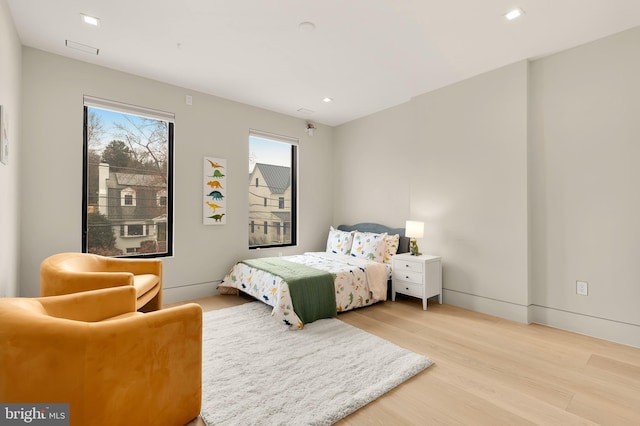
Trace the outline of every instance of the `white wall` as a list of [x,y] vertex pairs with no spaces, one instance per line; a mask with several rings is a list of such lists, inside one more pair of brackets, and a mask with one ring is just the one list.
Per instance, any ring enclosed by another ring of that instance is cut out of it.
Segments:
[[[406,103],[338,127],[334,131],[337,203],[334,208],[334,223],[371,219],[385,221],[395,226],[410,218],[425,221],[425,238],[418,242],[422,252],[443,255],[444,302],[515,320],[541,323],[640,347],[640,261],[640,190],[640,118],[640,27],[625,32],[536,61],[517,63],[414,98]],[[589,296],[576,296],[576,280],[589,281]]]
[[[164,261],[165,301],[182,300],[214,293],[216,279],[220,280],[236,261],[242,258],[323,249],[332,215],[331,186],[319,184],[331,178],[327,170],[332,158],[332,128],[320,125],[311,139],[305,132],[305,121],[200,93],[25,47],[23,51],[23,115],[29,118],[23,122],[23,154],[25,159],[21,174],[23,198],[22,205],[21,294],[34,297],[39,291],[38,265],[47,256],[57,252],[81,250],[82,140],[83,94],[175,113],[175,256]],[[247,216],[248,152],[249,128],[299,138],[299,188],[299,247],[249,252]],[[212,156],[227,159],[228,211],[227,224],[223,226],[202,226],[202,156]],[[187,94],[193,95],[193,106],[187,106],[184,99]]]
[[[531,224],[532,258],[531,267],[534,320],[600,337],[609,338],[640,346],[640,194],[640,27],[533,62],[531,68]],[[589,296],[576,295],[576,279],[589,282]]]
[[411,157],[407,155],[406,146],[412,131],[412,127],[408,118],[410,111],[405,103],[397,107],[365,117],[334,129],[334,160],[332,164],[334,177],[333,215],[335,223],[351,225],[362,222],[372,222],[379,223],[392,227],[404,227],[409,211],[410,177]]
[[336,193],[341,197],[334,207],[334,222],[373,221],[403,227],[406,219],[425,221],[425,238],[418,241],[422,253],[443,255],[443,272],[444,300],[449,303],[522,321],[527,321],[527,197],[526,140],[527,100],[526,95],[527,63],[521,62],[415,98],[402,105],[343,125],[335,129],[336,177]]
[[8,119],[9,150],[9,160],[7,165],[0,163],[0,297],[10,297],[19,295],[18,275],[19,251],[19,180],[21,141],[20,127],[21,107],[20,91],[21,79],[21,46],[6,0],[0,0],[0,104],[5,108]]

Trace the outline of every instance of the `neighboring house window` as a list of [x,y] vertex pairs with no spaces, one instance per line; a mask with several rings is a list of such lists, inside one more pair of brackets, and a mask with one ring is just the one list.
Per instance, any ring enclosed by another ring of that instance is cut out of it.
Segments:
[[173,251],[173,156],[174,114],[86,96],[84,102],[83,221],[82,243],[84,252],[113,256],[159,257],[171,256]]
[[156,196],[157,206],[164,207],[166,207],[167,203],[167,194],[166,190],[162,190],[157,192]]
[[[248,243],[250,249],[296,245],[297,200],[297,155],[298,141],[292,138],[251,130],[249,137],[249,194],[248,223],[251,230]],[[263,223],[263,233],[253,233],[253,222]]]
[[128,235],[131,236],[141,236],[145,235],[144,230],[144,226],[142,225],[128,225]]
[[135,192],[132,188],[127,188],[121,191],[121,206],[135,206]]

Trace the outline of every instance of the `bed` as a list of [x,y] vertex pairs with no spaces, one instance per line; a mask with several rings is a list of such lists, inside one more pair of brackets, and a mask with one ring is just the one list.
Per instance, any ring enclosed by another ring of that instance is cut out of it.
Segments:
[[272,316],[279,322],[292,329],[302,329],[306,324],[322,318],[335,317],[337,313],[371,305],[387,299],[390,293],[391,259],[396,253],[409,252],[409,239],[404,236],[404,228],[390,228],[376,223],[362,223],[354,225],[342,225],[329,229],[325,252],[309,252],[297,255],[244,260],[236,263],[222,281],[219,287],[220,294],[243,292],[273,307]]

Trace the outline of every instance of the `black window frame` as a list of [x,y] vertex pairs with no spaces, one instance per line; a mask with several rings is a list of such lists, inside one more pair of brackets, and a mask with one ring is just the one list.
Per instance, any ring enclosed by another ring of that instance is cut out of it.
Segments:
[[[125,252],[121,255],[110,257],[123,258],[164,258],[173,256],[174,242],[174,171],[175,153],[174,149],[175,145],[174,137],[175,131],[175,124],[173,120],[164,120],[168,123],[167,160],[167,200],[166,213],[167,215],[166,228],[162,231],[166,233],[166,250],[161,253],[137,253],[133,254]],[[88,136],[89,105],[85,102],[83,106],[83,156],[82,179],[82,206],[81,249],[83,253],[88,253],[88,208],[89,204],[88,159],[89,155]],[[137,110],[143,111],[146,109],[132,106],[130,109],[125,106],[123,113],[134,115],[140,115],[133,111]]]
[[[248,250],[254,250],[283,247],[297,246],[298,210],[298,203],[297,199],[298,191],[298,140],[290,137],[254,130],[250,130],[249,138],[253,136],[282,143],[286,143],[290,145],[291,192],[290,202],[291,202],[289,227],[285,221],[282,227],[282,237],[287,235],[286,231],[290,229],[290,241],[283,243],[266,244],[258,245],[248,245]],[[264,221],[267,225],[262,233],[267,234],[268,222]],[[255,185],[258,186],[258,178],[255,178]],[[251,225],[250,218],[248,218],[250,227]],[[252,181],[250,185],[254,184]]]

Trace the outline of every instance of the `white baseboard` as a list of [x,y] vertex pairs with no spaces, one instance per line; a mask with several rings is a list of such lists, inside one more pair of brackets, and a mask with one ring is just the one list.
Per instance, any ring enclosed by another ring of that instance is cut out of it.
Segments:
[[170,288],[163,288],[163,304],[167,304],[172,303],[186,301],[199,298],[211,296],[219,294],[217,288],[219,281],[209,282]]
[[446,289],[443,289],[443,301],[448,304],[490,315],[522,323],[535,323],[585,335],[640,348],[640,325],[637,325],[601,318],[535,305],[526,306]]
[[451,290],[443,289],[443,302],[452,305],[482,313],[522,323],[529,323],[528,307],[527,306],[499,300]]
[[530,321],[540,324],[610,341],[636,347],[640,347],[640,325],[637,325],[565,311],[536,305],[530,306]]

